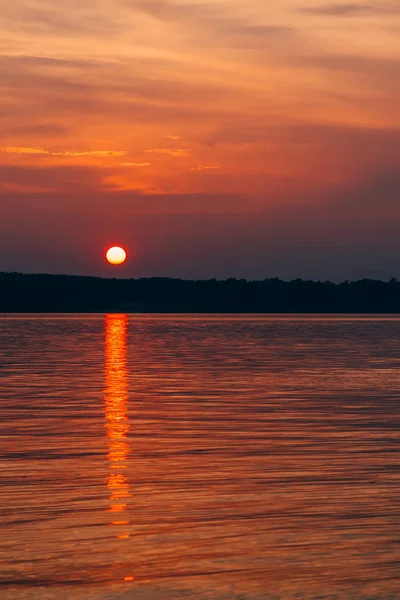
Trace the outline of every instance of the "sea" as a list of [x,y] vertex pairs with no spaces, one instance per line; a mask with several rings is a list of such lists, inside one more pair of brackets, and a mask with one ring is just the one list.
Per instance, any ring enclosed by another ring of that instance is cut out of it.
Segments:
[[400,600],[400,316],[266,315],[138,315],[114,314],[72,315],[42,314],[38,315],[0,315],[0,599],[7,600]]

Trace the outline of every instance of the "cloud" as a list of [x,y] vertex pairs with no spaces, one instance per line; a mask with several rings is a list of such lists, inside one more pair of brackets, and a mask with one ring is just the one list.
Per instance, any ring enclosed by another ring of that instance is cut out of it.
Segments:
[[30,147],[20,147],[6,146],[1,148],[0,147],[0,152],[11,154],[19,154],[42,155],[49,155],[49,151],[43,148],[37,147],[38,148]]
[[400,13],[400,7],[392,2],[381,3],[365,2],[359,3],[331,3],[305,7],[301,8],[301,12],[323,16],[336,16],[340,17],[357,16],[364,14],[391,13]]
[[70,71],[74,69],[84,69],[86,70],[95,68],[99,66],[99,62],[95,60],[83,57],[74,59],[70,58],[65,58],[41,55],[27,54],[5,54],[1,57],[1,62],[4,67],[11,67],[12,70],[16,67],[25,71],[27,70],[50,69],[53,74],[55,68],[64,70],[62,72]]
[[17,147],[8,146],[0,148],[0,152],[3,152],[11,154],[22,154],[41,155],[63,157],[96,157],[100,158],[119,157],[126,155],[127,151],[100,150],[86,151],[51,151],[44,148],[36,147]]
[[[130,7],[135,12],[140,11],[148,15],[166,27],[173,28],[174,34],[184,33],[190,47],[204,46],[205,40],[212,40],[213,48],[229,48],[248,49],[255,48],[272,43],[279,42],[281,37],[285,39],[295,31],[289,26],[269,22],[263,23],[249,16],[244,16],[239,3],[233,2],[225,3],[218,1],[210,2],[170,0],[119,0],[120,4]],[[187,36],[187,31],[192,31],[194,35]]]
[[394,161],[399,161],[398,154],[395,150],[400,143],[400,127],[380,127],[324,121],[319,122],[311,121],[291,121],[287,119],[273,123],[256,121],[250,117],[244,118],[234,123],[229,123],[218,127],[213,131],[205,135],[201,140],[205,145],[213,147],[221,144],[234,146],[249,145],[255,148],[258,154],[261,146],[266,144],[276,146],[277,144],[301,146],[315,144],[325,146],[328,151],[339,145],[343,145],[344,149],[353,149],[358,148],[357,156],[361,157],[366,153],[378,156],[381,152],[384,159],[388,160],[391,155]]
[[65,191],[84,192],[115,188],[114,184],[107,179],[115,174],[115,170],[109,168],[105,169],[86,165],[78,166],[67,165],[47,166],[22,166],[16,165],[0,164],[0,180],[3,188],[7,189],[24,190],[30,193],[34,193],[37,190],[50,193]]
[[145,151],[148,153],[152,153],[162,155],[169,155],[175,157],[188,157],[192,156],[192,150],[190,149],[177,148],[173,149],[163,148],[152,148]]
[[319,69],[363,74],[373,79],[381,78],[382,83],[386,78],[387,82],[398,74],[400,69],[400,58],[395,56],[385,57],[367,55],[332,53],[323,52],[316,54],[303,54],[293,59],[292,66],[303,69],[309,67]]
[[49,152],[49,155],[53,156],[78,157],[82,157],[89,156],[101,158],[118,157],[124,156],[128,154],[127,151],[100,150],[95,150],[93,151],[67,151],[53,152]]
[[[114,19],[110,18],[110,14],[104,11],[90,0],[85,0],[85,3],[70,0],[68,9],[62,4],[37,0],[35,3],[23,0],[17,0],[13,4],[5,5],[2,9],[3,20],[12,30],[18,22],[18,29],[30,33],[36,33],[42,36],[51,36],[55,35],[68,37],[73,36],[87,37],[97,35],[107,36],[120,31],[122,26]],[[14,9],[15,4],[19,5],[18,20]]]
[[255,49],[268,48],[281,42],[287,42],[288,38],[293,36],[295,33],[294,29],[288,26],[264,24],[257,24],[238,22],[225,23],[220,29],[216,41],[217,45],[241,49]]
[[204,165],[198,165],[198,166],[191,168],[190,171],[194,171],[201,172],[209,170],[215,170],[220,169],[220,166]]
[[171,128],[177,124],[182,126],[182,122],[200,120],[204,118],[217,119],[221,112],[221,103],[232,98],[240,83],[233,80],[222,83],[208,79],[206,68],[196,69],[178,58],[152,60],[140,57],[133,61],[115,60],[111,61],[63,60],[50,60],[45,57],[0,56],[0,80],[5,91],[0,106],[0,118],[3,114],[8,128],[11,119],[31,123],[43,118],[43,107],[46,107],[53,120],[72,125],[65,120],[73,116],[73,123],[85,110],[85,126],[102,117],[109,119],[111,114],[113,123],[156,123],[162,125],[171,124]]
[[144,162],[140,163],[130,162],[121,163],[123,167],[132,167],[134,168],[147,167],[152,165],[152,163]]
[[176,135],[163,135],[163,138],[166,139],[174,141],[180,140],[181,138],[180,136]]

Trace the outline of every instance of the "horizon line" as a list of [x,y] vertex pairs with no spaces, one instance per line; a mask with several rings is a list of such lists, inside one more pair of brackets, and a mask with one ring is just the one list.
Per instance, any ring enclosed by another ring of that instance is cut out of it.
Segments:
[[346,279],[336,282],[330,280],[314,279],[304,279],[300,277],[292,279],[282,279],[278,277],[267,277],[263,279],[253,279],[230,277],[223,279],[219,279],[212,277],[205,279],[191,279],[179,277],[157,276],[125,277],[110,277],[94,275],[81,275],[69,273],[43,273],[41,272],[29,273],[17,271],[0,271],[0,277],[9,275],[13,276],[36,277],[70,277],[84,279],[99,279],[107,281],[113,281],[154,280],[161,280],[180,281],[196,283],[205,282],[217,282],[222,283],[230,281],[253,283],[277,282],[286,283],[302,282],[305,283],[338,285],[351,284],[363,282],[372,282],[386,284],[394,283],[395,284],[400,282],[396,277],[392,277],[387,280],[366,277],[351,280]]

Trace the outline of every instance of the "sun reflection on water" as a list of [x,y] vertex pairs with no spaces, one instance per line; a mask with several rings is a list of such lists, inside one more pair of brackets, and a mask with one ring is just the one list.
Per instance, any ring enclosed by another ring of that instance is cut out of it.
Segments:
[[[128,500],[131,496],[130,491],[130,483],[124,472],[127,466],[127,462],[130,449],[127,438],[130,427],[127,414],[128,390],[126,357],[127,343],[127,316],[123,314],[119,315],[110,314],[105,316],[105,377],[106,381],[105,400],[105,412],[109,466],[110,471],[108,476],[107,485],[110,492],[110,505],[108,511],[112,513],[123,513],[127,508]],[[111,521],[110,525],[121,527],[129,525],[129,520],[123,519],[120,514],[115,514],[115,518]],[[128,538],[130,534],[120,529],[117,537],[121,539]]]

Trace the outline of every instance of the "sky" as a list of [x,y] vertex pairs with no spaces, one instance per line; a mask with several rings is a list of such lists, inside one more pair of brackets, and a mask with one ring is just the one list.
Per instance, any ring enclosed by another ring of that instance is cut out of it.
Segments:
[[[240,278],[261,279],[272,277],[343,280],[370,277],[387,280],[400,274],[400,0],[67,0],[0,0],[0,270],[126,277]],[[104,251],[112,244],[124,245],[130,259],[121,267],[111,267],[104,261]]]

